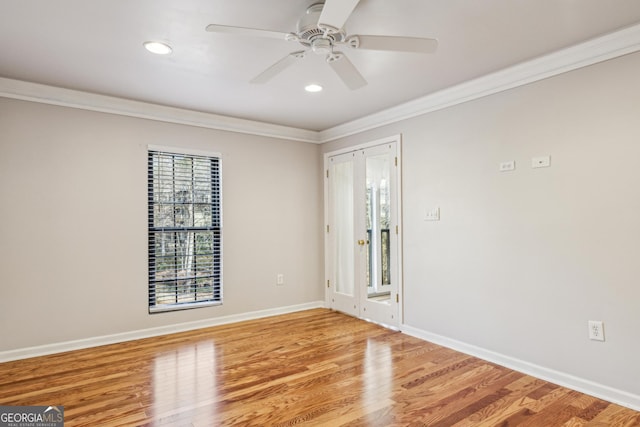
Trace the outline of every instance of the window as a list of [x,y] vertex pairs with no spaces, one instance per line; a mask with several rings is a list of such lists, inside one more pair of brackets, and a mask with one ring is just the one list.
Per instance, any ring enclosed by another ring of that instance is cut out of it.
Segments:
[[221,221],[220,155],[182,154],[176,153],[171,150],[150,147],[148,154],[148,223],[149,267],[149,311],[153,312],[184,309],[218,304],[222,302]]

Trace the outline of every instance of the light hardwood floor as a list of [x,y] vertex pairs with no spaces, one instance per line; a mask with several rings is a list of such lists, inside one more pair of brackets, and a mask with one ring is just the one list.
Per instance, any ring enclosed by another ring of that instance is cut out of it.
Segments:
[[65,426],[217,426],[221,425],[272,426],[310,425],[347,426],[640,426],[640,413],[396,332],[328,310],[317,309],[252,321],[54,355],[0,364],[0,405],[64,405]]

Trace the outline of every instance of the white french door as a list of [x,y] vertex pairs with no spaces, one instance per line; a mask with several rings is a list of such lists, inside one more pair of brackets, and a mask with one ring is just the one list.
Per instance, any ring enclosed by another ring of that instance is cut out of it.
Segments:
[[375,142],[347,152],[329,153],[325,158],[326,179],[325,184],[326,204],[325,208],[326,224],[325,254],[326,274],[326,302],[328,307],[357,317],[369,319],[393,327],[399,326],[399,292],[400,270],[399,231],[400,203],[399,166],[399,136],[388,140]]

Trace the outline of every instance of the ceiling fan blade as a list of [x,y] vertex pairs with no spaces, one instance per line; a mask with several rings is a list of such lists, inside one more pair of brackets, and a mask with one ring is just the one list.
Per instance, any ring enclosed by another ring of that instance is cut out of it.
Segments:
[[285,69],[304,57],[306,53],[305,51],[296,51],[298,52],[293,52],[283,58],[252,79],[250,83],[260,84],[268,82],[270,80]]
[[359,2],[359,0],[325,0],[324,6],[321,13],[318,23],[318,27],[331,31],[339,31],[343,26]]
[[350,37],[346,42],[350,47],[367,50],[394,51],[402,52],[425,53],[431,53],[435,52],[438,46],[438,42],[436,39],[412,37],[386,36],[360,35],[355,35]]
[[247,36],[261,37],[265,37],[278,39],[283,40],[287,40],[290,35],[289,33],[278,32],[274,31],[251,28],[240,27],[219,25],[215,24],[211,24],[206,27],[206,31],[211,32],[231,34]]
[[364,78],[347,57],[341,52],[333,52],[327,56],[327,61],[334,71],[350,90],[355,90],[367,85],[367,81]]

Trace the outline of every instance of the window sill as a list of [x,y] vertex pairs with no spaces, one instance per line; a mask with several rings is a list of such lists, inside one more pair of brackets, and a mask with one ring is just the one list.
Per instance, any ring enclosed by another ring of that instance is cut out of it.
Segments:
[[191,303],[175,304],[167,304],[159,306],[149,307],[149,314],[155,314],[157,313],[168,312],[186,310],[213,306],[222,305],[222,301],[206,301],[202,302]]

